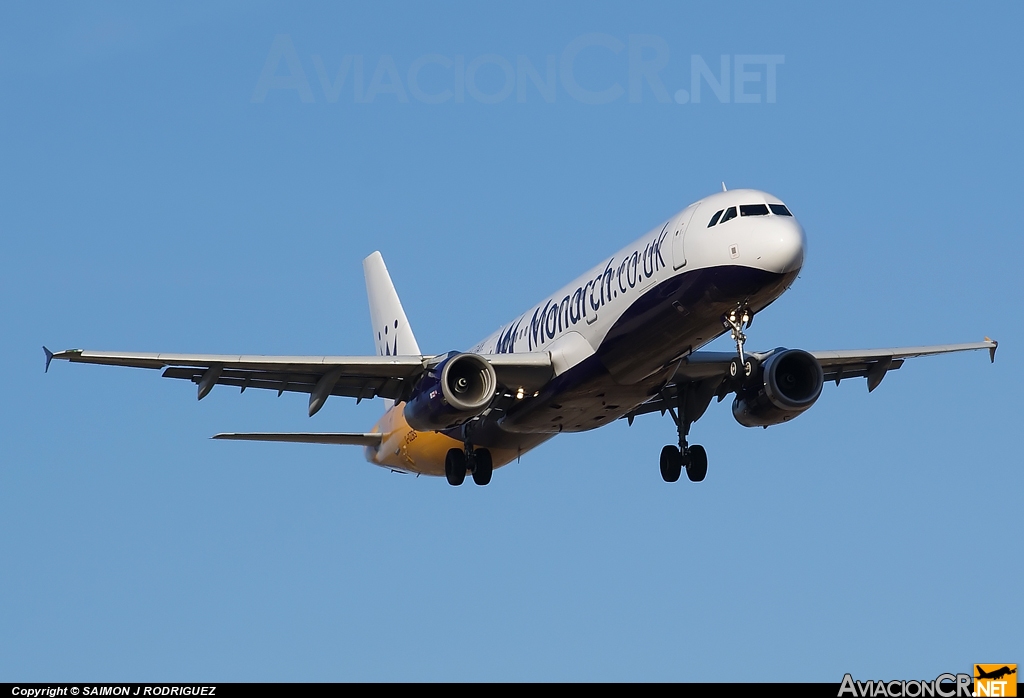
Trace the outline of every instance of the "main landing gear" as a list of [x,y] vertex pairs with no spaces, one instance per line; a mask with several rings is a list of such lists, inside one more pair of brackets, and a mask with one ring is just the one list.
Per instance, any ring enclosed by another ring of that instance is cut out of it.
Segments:
[[687,388],[680,386],[676,408],[669,406],[668,411],[677,426],[679,438],[679,446],[667,445],[662,449],[660,460],[660,468],[663,479],[667,482],[677,482],[684,467],[689,481],[700,482],[704,480],[707,473],[708,461],[705,449],[699,445],[688,446],[687,437],[691,421],[687,416],[685,408],[685,393]]
[[471,445],[467,444],[464,449],[453,448],[447,452],[445,462],[445,473],[448,483],[453,486],[459,486],[464,482],[467,472],[470,472],[475,483],[482,486],[490,482],[493,471],[492,456],[487,448],[473,449]]

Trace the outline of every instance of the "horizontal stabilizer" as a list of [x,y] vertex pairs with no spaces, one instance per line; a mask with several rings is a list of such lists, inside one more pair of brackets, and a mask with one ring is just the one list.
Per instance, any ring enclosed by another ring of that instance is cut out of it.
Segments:
[[341,445],[378,446],[382,439],[382,434],[378,433],[218,433],[212,439],[300,443],[308,443]]

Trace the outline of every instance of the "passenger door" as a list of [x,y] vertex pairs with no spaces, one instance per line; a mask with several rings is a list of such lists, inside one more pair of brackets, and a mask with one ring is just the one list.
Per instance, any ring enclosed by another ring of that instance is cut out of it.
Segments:
[[673,269],[676,270],[680,269],[686,265],[687,261],[685,256],[684,243],[685,234],[690,221],[699,205],[695,204],[689,207],[682,212],[677,219],[673,234],[672,247]]

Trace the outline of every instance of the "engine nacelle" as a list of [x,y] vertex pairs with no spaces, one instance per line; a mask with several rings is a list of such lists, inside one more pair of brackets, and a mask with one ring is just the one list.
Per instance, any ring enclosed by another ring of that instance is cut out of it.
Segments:
[[420,381],[404,409],[404,416],[408,424],[415,429],[423,431],[434,431],[457,427],[482,413],[491,404],[497,389],[497,381],[494,369],[487,360],[476,354],[464,353],[450,356],[435,367]]
[[749,427],[765,427],[789,421],[810,408],[820,396],[824,381],[823,371],[818,361],[810,353],[800,350],[789,350],[779,348],[761,366],[755,378],[739,391],[732,407],[734,417],[741,425]]

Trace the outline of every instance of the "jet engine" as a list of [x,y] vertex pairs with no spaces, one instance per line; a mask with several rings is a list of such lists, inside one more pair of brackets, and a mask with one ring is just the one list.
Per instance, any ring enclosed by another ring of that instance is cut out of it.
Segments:
[[415,429],[423,431],[436,431],[456,427],[481,414],[491,404],[497,389],[497,381],[494,369],[488,361],[479,355],[468,353],[457,354],[453,353],[424,376],[405,405],[404,416],[408,424]]
[[823,370],[815,357],[805,351],[780,348],[774,351],[761,365],[758,370],[738,392],[732,407],[733,416],[741,425],[749,427],[765,427],[789,421],[811,407],[820,395],[824,380]]

